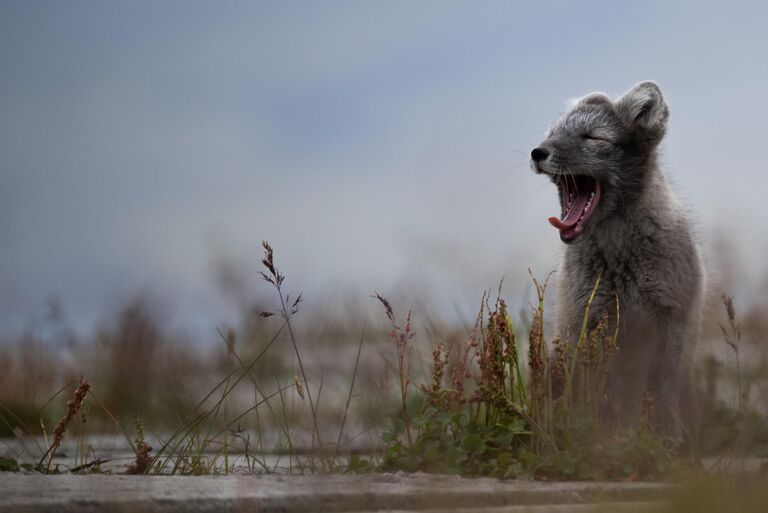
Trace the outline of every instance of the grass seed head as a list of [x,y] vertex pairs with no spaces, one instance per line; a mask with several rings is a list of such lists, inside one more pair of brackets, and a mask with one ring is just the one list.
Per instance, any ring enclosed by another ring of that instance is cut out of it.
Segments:
[[67,413],[61,418],[54,431],[54,439],[53,446],[58,447],[61,443],[67,429],[73,418],[77,415],[85,400],[91,385],[85,378],[81,377],[72,398],[67,403]]
[[294,376],[293,382],[296,390],[302,400],[304,400],[304,392],[302,383],[299,377],[298,376]]
[[264,249],[265,255],[261,262],[267,270],[269,274],[259,271],[262,278],[280,288],[285,277],[279,272],[274,263],[274,258],[273,249],[267,241],[263,241],[262,245]]

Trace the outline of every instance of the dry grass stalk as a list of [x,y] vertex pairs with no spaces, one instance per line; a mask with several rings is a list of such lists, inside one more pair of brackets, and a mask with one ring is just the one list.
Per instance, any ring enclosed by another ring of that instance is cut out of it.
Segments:
[[[290,296],[283,294],[282,286],[285,276],[277,268],[274,262],[274,256],[273,249],[267,241],[262,242],[265,253],[262,263],[269,273],[260,272],[262,278],[273,285],[277,291],[280,302],[279,315],[284,319],[299,367],[301,377],[301,381],[296,383],[297,389],[301,392],[302,383],[305,389],[313,420],[313,448],[316,440],[316,447],[321,449],[323,445],[318,422],[318,404],[313,399],[310,384],[308,380],[291,322],[292,316],[298,312],[299,304],[303,301],[301,292],[289,308],[287,305],[290,301]],[[318,392],[318,403],[319,399],[320,388]]]
[[741,341],[742,339],[741,327],[736,318],[735,308],[733,300],[733,297],[723,294],[721,298],[726,310],[728,325],[724,327],[721,323],[720,327],[725,343],[734,351],[736,377],[737,395],[737,412],[736,425],[737,429],[736,446],[737,452],[743,457],[746,452],[746,426],[747,408],[749,389],[749,383],[745,384],[742,375],[740,352]]
[[448,353],[444,342],[440,342],[432,353],[432,361],[433,361],[431,387],[421,386],[426,396],[426,405],[437,407],[442,407],[444,401],[441,394],[443,378],[445,374],[445,368],[447,363]]
[[401,397],[401,406],[404,425],[404,429],[408,445],[412,445],[412,440],[410,430],[410,417],[407,411],[408,389],[410,384],[409,369],[409,360],[408,356],[410,353],[408,345],[411,340],[415,335],[412,329],[411,322],[411,311],[408,312],[404,328],[397,324],[395,315],[390,302],[380,294],[375,292],[375,296],[383,305],[391,325],[390,338],[395,342]]
[[551,396],[550,385],[548,373],[548,353],[544,335],[544,299],[548,283],[552,273],[548,274],[543,283],[536,280],[529,268],[529,274],[534,284],[537,295],[538,304],[532,308],[532,321],[529,333],[529,366],[530,370],[529,385],[530,400],[529,400],[531,417],[538,422],[543,421],[542,416],[546,413],[544,407],[547,398]]
[[136,457],[134,462],[127,467],[126,474],[145,474],[149,469],[153,459],[150,455],[152,448],[146,443],[143,423],[141,419],[137,419],[136,422],[137,435],[135,440],[136,446]]
[[[37,470],[48,472],[50,471],[50,465],[56,451],[60,446],[69,425],[80,410],[91,387],[90,383],[83,377],[81,377],[75,390],[72,398],[66,403],[67,407],[67,413],[59,421],[54,431],[54,436],[53,443],[43,455],[37,466]],[[42,466],[45,461],[45,467]]]
[[470,366],[472,361],[470,356],[477,347],[477,338],[476,340],[477,327],[480,321],[478,318],[472,331],[472,334],[465,344],[459,356],[451,363],[450,374],[450,391],[452,395],[450,403],[455,403],[455,410],[459,413],[465,394],[465,381],[471,378]]
[[568,362],[570,355],[570,346],[562,340],[561,336],[556,336],[552,343],[555,354],[554,360],[552,363],[551,373],[553,386],[558,390],[562,390],[565,384],[568,366]]

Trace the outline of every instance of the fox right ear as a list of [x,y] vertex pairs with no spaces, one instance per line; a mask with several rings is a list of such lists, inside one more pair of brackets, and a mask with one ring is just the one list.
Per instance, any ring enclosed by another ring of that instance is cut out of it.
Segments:
[[657,143],[661,140],[666,130],[667,120],[669,116],[669,109],[658,85],[651,81],[645,81],[635,86],[616,102],[616,109],[618,113],[624,120],[627,126],[641,130],[650,142]]

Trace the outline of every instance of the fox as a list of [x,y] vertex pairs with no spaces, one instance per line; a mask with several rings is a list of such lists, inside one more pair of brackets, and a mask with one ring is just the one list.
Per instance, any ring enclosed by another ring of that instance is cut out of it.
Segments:
[[643,400],[650,397],[653,413],[652,425],[659,434],[679,442],[693,440],[697,418],[692,370],[693,356],[700,329],[706,277],[702,257],[689,214],[676,195],[659,165],[659,146],[666,132],[670,109],[657,83],[645,80],[614,101],[599,91],[582,97],[550,128],[545,140],[531,151],[531,167],[535,173],[545,175],[557,186],[561,216],[548,218],[565,246],[557,274],[556,324],[559,335],[570,343],[580,331],[588,299],[595,289],[586,325],[593,329],[604,315],[610,315],[612,327],[618,328],[618,351],[611,361],[607,383],[608,409],[619,426],[636,426],[644,414]]

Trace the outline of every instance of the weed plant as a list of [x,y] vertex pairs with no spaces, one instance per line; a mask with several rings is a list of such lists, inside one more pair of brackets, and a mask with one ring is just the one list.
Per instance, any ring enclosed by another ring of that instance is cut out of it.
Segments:
[[[505,477],[525,476],[555,479],[634,479],[658,477],[670,469],[674,460],[671,452],[651,430],[651,405],[646,399],[646,423],[636,430],[624,432],[607,429],[605,419],[607,373],[611,359],[617,350],[617,329],[609,332],[610,319],[604,315],[594,328],[587,329],[590,307],[599,284],[598,280],[586,305],[581,331],[575,344],[567,345],[557,338],[547,345],[544,332],[544,302],[547,280],[542,283],[531,276],[538,296],[529,330],[527,370],[523,361],[516,331],[499,287],[499,293],[492,305],[485,294],[469,339],[452,354],[445,344],[438,344],[433,354],[431,383],[414,390],[421,407],[414,414],[408,408],[410,377],[402,375],[408,364],[402,362],[412,336],[409,313],[403,326],[398,323],[390,302],[379,296],[391,325],[391,337],[397,349],[401,388],[402,408],[391,429],[384,434],[385,447],[382,467],[386,470],[422,471]],[[619,307],[613,325],[618,326]]]

